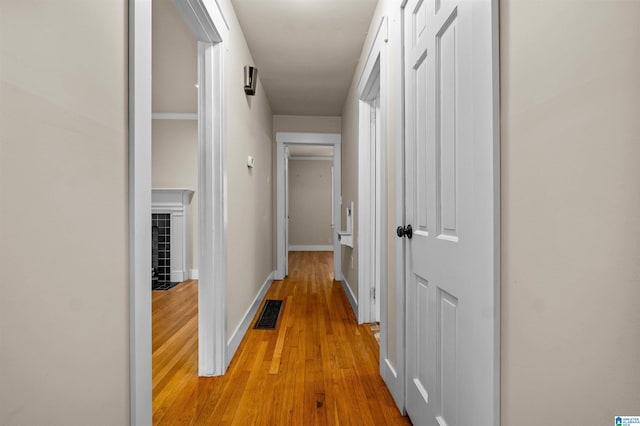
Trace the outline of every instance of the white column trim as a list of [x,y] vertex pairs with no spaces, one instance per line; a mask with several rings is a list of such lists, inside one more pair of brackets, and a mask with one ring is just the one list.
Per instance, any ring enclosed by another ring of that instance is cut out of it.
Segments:
[[129,2],[129,198],[129,250],[130,362],[130,425],[146,426],[152,424],[151,297],[151,124],[151,98],[152,94],[151,81],[152,62],[151,57],[151,0],[135,0]]

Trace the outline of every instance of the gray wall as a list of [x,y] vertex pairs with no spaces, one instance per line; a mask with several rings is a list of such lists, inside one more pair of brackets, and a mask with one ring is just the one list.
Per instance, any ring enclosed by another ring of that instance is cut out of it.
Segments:
[[[55,2],[0,2],[0,241],[0,266],[3,271],[0,304],[0,420],[1,425],[40,424],[84,425],[89,424],[120,425],[129,424],[129,308],[128,253],[127,1],[85,2],[62,0]],[[248,98],[243,93],[243,65],[253,62],[229,0],[219,1],[230,28],[225,74],[227,91],[228,183],[228,333],[233,332],[273,268],[271,176],[272,113],[260,83],[256,97]],[[248,170],[246,166],[246,155],[256,156],[256,168]],[[253,235],[251,239],[233,238],[237,235]]]
[[[353,223],[354,247],[341,246],[342,266],[343,274],[357,300],[358,294],[358,246],[357,242],[359,228],[357,219],[359,214],[358,195],[358,104],[357,86],[371,46],[383,16],[388,17],[388,40],[384,47],[387,53],[388,63],[387,70],[387,114],[385,118],[387,125],[386,138],[387,178],[387,234],[394,237],[396,228],[400,222],[395,216],[396,203],[402,203],[402,194],[396,194],[396,144],[401,140],[403,123],[401,113],[403,108],[402,85],[401,13],[398,2],[393,0],[379,0],[352,83],[343,108],[342,135],[342,192],[343,206],[352,201],[354,202]],[[396,238],[388,238],[387,257],[386,291],[388,312],[381,312],[381,317],[385,317],[388,324],[387,356],[393,367],[397,368],[396,346],[401,344],[401,333],[397,332],[396,311]],[[342,222],[342,230],[346,227],[346,215],[343,207]]]
[[61,0],[53,2],[33,1],[0,1],[0,271],[0,425],[125,425],[129,423],[129,343],[127,97],[127,1],[94,2]]
[[640,411],[640,281],[640,87],[640,2],[601,2],[501,1],[502,203],[502,411],[504,426],[520,426],[578,424],[593,426],[613,424],[614,415],[639,415]]
[[[262,85],[258,82],[256,96],[246,96],[243,89],[244,83],[243,66],[254,63],[234,11],[229,0],[220,0],[219,3],[230,29],[228,51],[225,57],[225,81],[227,105],[226,117],[227,131],[227,183],[228,196],[227,229],[227,268],[228,276],[227,299],[227,337],[229,338],[241,321],[261,287],[275,268],[273,246],[275,235],[273,231],[273,211],[275,203],[272,196],[272,150],[273,116]],[[250,169],[246,166],[249,154],[255,158],[255,167]],[[242,238],[238,236],[251,236],[251,238]]]
[[194,85],[197,81],[197,42],[184,20],[177,11],[171,0],[152,0],[152,33],[153,41],[152,52],[153,78],[152,82],[153,100],[153,112],[174,112],[193,113],[197,112],[197,89]]
[[191,244],[191,265],[186,265],[187,269],[198,269],[199,254],[198,219],[198,132],[196,120],[153,120],[152,129],[152,188],[186,188],[195,190],[190,206],[189,229]]
[[332,214],[331,208],[332,184],[331,169],[333,165],[333,160],[289,160],[289,246],[312,245],[333,245]]
[[[273,115],[273,126],[272,163],[273,173],[272,177],[273,181],[272,196],[275,201],[277,196],[276,179],[276,132],[300,132],[323,133],[341,133],[342,121],[342,117],[322,116],[302,116],[280,115]],[[277,264],[277,239],[275,238],[276,222],[276,203],[274,201],[273,206],[273,219],[274,241],[272,242],[273,258],[273,264]]]

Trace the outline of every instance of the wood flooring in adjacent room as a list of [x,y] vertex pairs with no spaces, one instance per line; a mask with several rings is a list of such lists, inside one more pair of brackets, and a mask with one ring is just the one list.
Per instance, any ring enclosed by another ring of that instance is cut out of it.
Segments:
[[220,424],[257,425],[315,425],[333,424],[356,425],[411,425],[409,418],[401,416],[378,372],[378,346],[368,325],[358,326],[341,284],[333,281],[332,252],[290,252],[289,275],[284,281],[274,281],[265,298],[285,300],[276,330],[254,330],[252,324],[234,357],[225,376],[210,378],[197,377],[197,281],[188,281],[168,291],[153,293],[153,423],[159,425],[216,425]]

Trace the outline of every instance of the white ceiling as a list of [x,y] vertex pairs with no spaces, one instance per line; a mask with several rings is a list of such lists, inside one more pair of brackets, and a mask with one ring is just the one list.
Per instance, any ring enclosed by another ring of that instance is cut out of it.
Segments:
[[315,115],[340,116],[376,5],[378,0],[231,0],[258,70],[259,82],[263,85],[275,115]]

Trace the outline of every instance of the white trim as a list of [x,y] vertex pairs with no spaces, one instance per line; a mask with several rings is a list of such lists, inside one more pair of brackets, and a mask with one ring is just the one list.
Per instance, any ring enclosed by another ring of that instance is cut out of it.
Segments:
[[356,298],[353,293],[350,286],[347,281],[345,277],[341,281],[342,286],[345,292],[353,311],[356,318],[358,317],[358,304]]
[[[199,84],[199,155],[209,149],[214,161],[200,159],[201,165],[207,164],[200,176],[198,189],[201,200],[200,217],[209,216],[216,227],[201,227],[200,232],[205,235],[210,231],[205,243],[201,237],[200,268],[215,271],[215,275],[202,274],[199,295],[199,323],[200,373],[206,372],[201,366],[206,362],[210,373],[223,374],[225,343],[225,334],[226,239],[226,155],[225,148],[223,60],[228,29],[220,8],[214,0],[174,0],[175,5],[199,40],[206,40],[208,49],[199,49],[199,74],[206,77],[207,84]],[[152,63],[151,57],[152,47],[152,0],[131,0],[128,8],[129,36],[129,225],[130,317],[130,422],[133,426],[152,424],[151,313],[151,157],[152,92],[151,85]],[[208,173],[209,180],[203,191],[202,174]],[[222,310],[212,309],[212,306],[222,306]],[[203,303],[203,295],[210,303]],[[212,130],[205,134],[202,129]]]
[[199,336],[199,376],[210,376],[224,374],[226,367],[226,294],[227,272],[226,216],[227,204],[226,169],[226,130],[224,114],[224,89],[223,78],[225,46],[221,43],[215,44],[198,41],[199,118],[198,122],[199,154],[198,182],[199,188],[199,196],[198,227],[200,236],[199,255],[198,328]]
[[289,245],[288,250],[289,252],[296,251],[333,251],[335,246],[331,245]]
[[333,156],[329,157],[323,156],[291,156],[291,155],[288,157],[290,161],[291,160],[317,161],[333,161]]
[[275,275],[275,271],[272,271],[265,281],[248,309],[245,313],[242,320],[231,335],[227,345],[227,352],[228,356],[227,365],[229,364],[236,352],[241,342],[252,322],[273,280]]
[[[371,177],[376,166],[371,164],[372,152],[372,143],[371,115],[376,109],[376,99],[379,106],[378,120],[379,130],[377,145],[383,148],[379,151],[380,158],[378,162],[381,166],[379,180],[383,187],[379,188],[382,199],[376,204],[386,206],[386,163],[387,71],[386,46],[387,34],[387,19],[385,15],[381,20],[358,84],[359,114],[358,125],[359,129],[358,136],[358,233],[357,237],[358,251],[358,280],[359,324],[376,320],[371,293],[372,283],[378,278],[380,285],[378,299],[380,303],[380,312],[386,312],[386,289],[382,286],[387,282],[380,277],[386,277],[386,256],[382,256],[386,247],[386,209],[380,208],[378,213],[383,217],[378,221],[384,229],[374,229],[376,224],[372,222],[372,192],[375,188],[375,176]],[[386,321],[381,321],[381,349],[381,360],[386,351],[386,328]],[[380,252],[375,254],[373,241],[376,234],[378,236]],[[383,314],[380,319],[385,318],[387,314]]]
[[151,79],[152,62],[151,57],[151,0],[137,0],[129,2],[128,16],[129,20],[129,158],[129,291],[130,359],[130,424],[140,426],[152,424],[152,395],[151,276],[151,98],[152,94]]
[[224,68],[225,53],[227,49],[226,41],[229,29],[217,2],[210,0],[172,0],[198,41],[198,183],[199,201],[198,222],[199,236],[198,330],[199,348],[199,376],[223,375],[226,368],[226,291],[227,279],[226,211],[227,207],[226,182],[226,134]]
[[[282,280],[286,276],[288,263],[286,234],[287,230],[286,212],[287,208],[285,192],[286,186],[286,168],[288,156],[287,151],[289,144],[326,145],[334,146],[333,165],[334,170],[333,177],[333,224],[341,223],[340,219],[341,209],[341,134],[335,133],[308,133],[276,132],[276,224],[277,246],[277,259],[275,279]],[[342,280],[340,244],[337,231],[334,224],[334,239],[333,243],[334,261],[334,280]]]
[[199,269],[190,269],[189,272],[189,279],[196,280],[198,280],[199,275],[198,270]]
[[492,78],[493,108],[492,112],[493,156],[493,179],[494,186],[493,190],[494,200],[493,206],[494,220],[493,226],[494,230],[493,272],[494,280],[494,363],[494,413],[496,424],[501,424],[501,224],[501,166],[500,87],[500,4],[498,0],[491,0]]
[[339,145],[341,142],[341,134],[337,133],[316,133],[294,132],[276,132],[276,142],[282,144],[296,144],[319,145]]
[[198,121],[198,113],[152,113],[152,120],[191,120]]

